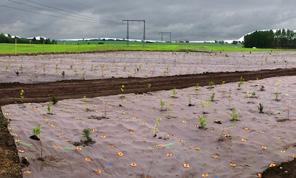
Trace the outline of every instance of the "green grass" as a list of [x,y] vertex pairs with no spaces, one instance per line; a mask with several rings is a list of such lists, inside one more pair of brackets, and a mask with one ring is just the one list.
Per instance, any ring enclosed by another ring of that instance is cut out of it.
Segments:
[[123,41],[116,42],[112,41],[112,42],[108,41],[100,42],[104,44],[98,44],[98,41],[90,41],[89,43],[85,42],[68,42],[56,44],[16,44],[18,45],[12,44],[0,44],[0,54],[17,54],[48,53],[61,53],[65,52],[69,53],[74,52],[83,52],[106,51],[269,51],[272,49],[257,49],[243,48],[241,45],[225,44],[199,43],[200,44],[175,43],[149,43],[143,44],[139,42],[130,42],[128,46],[127,43]]

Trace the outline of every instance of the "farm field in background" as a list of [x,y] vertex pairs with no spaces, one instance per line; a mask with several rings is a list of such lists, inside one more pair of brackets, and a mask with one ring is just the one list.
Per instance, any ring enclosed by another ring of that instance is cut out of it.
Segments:
[[102,41],[99,42],[105,44],[98,44],[98,41],[94,42],[90,41],[88,45],[87,42],[61,42],[57,44],[4,44],[0,44],[0,54],[23,54],[46,53],[72,53],[89,52],[112,51],[174,51],[178,52],[187,51],[271,51],[275,51],[275,49],[261,49],[243,48],[242,45],[226,44],[200,43],[193,44],[181,43],[147,43],[143,46],[142,42],[131,42],[127,46],[126,42]]

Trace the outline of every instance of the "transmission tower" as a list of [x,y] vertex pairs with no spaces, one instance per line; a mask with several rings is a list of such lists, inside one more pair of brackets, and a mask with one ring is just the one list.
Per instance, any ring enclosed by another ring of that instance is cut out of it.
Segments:
[[168,35],[169,37],[169,42],[171,43],[172,42],[172,38],[171,34],[173,33],[169,32],[160,32],[161,37],[161,41],[164,41],[164,35]]
[[146,37],[146,21],[144,20],[138,20],[124,19],[126,20],[122,20],[122,22],[126,22],[127,26],[127,30],[126,39],[128,44],[129,42],[129,26],[130,22],[138,22],[143,23],[143,44],[145,43]]

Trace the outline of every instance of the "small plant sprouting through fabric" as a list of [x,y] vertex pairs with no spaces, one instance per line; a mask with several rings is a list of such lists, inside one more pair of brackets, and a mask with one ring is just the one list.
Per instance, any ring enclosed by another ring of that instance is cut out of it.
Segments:
[[35,136],[39,138],[39,136],[41,133],[41,126],[38,126],[32,129],[33,136]]
[[177,93],[175,87],[172,91],[171,97],[173,98],[177,98]]
[[210,80],[208,89],[212,89],[215,88],[215,84],[212,80],[211,82]]
[[125,85],[121,85],[120,89],[121,93],[120,99],[121,97],[123,100],[125,91]]
[[52,104],[55,105],[56,105],[58,101],[56,97],[54,96],[52,96],[51,99]]
[[243,83],[244,83],[244,79],[241,75],[240,80],[238,84],[238,90],[240,90]]
[[157,118],[155,121],[155,124],[152,130],[153,134],[153,137],[157,137],[157,135],[159,131],[159,129],[161,118]]
[[206,127],[206,119],[204,115],[202,115],[198,117],[198,125],[200,129],[205,129]]
[[231,119],[229,120],[234,121],[239,121],[239,115],[236,109],[234,108],[231,109],[231,115],[230,113]]
[[213,102],[215,101],[215,93],[216,92],[212,93],[211,98],[210,96],[210,101]]
[[52,115],[53,114],[52,109],[52,103],[50,101],[47,106],[47,114]]
[[161,98],[160,103],[160,111],[166,111],[167,110],[166,107],[165,100],[164,102]]
[[198,82],[195,87],[195,91],[196,95],[198,95],[200,90],[200,87]]
[[247,96],[245,97],[250,98],[257,98],[256,93],[255,91],[251,92],[247,92]]
[[35,141],[40,141],[40,158],[38,158],[38,160],[43,161],[44,161],[42,151],[43,153],[42,144],[40,137],[39,137],[41,133],[41,127],[40,125],[32,129],[32,134],[34,135],[30,136],[30,139],[37,140]]
[[259,103],[258,107],[259,113],[264,113],[264,110],[263,112],[264,108],[263,104]]
[[275,92],[274,95],[275,95],[275,99],[273,100],[277,101],[280,101],[280,93],[279,92]]
[[25,91],[22,89],[21,89],[19,94],[20,96],[20,100],[23,101],[25,97]]
[[82,139],[83,137],[82,141],[87,144],[88,143],[89,143],[93,142],[93,139],[91,137],[91,129],[89,128],[87,128],[83,130],[82,135]]

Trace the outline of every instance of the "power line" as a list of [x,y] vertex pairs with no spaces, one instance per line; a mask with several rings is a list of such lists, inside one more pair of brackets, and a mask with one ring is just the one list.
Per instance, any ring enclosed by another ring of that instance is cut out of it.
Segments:
[[38,2],[36,2],[32,0],[29,0],[26,2],[30,1],[30,3],[34,4],[38,4],[39,6],[43,6],[47,8],[60,11],[64,13],[64,12],[73,13],[75,13],[71,15],[81,17],[88,19],[93,20],[96,20],[93,18],[88,16],[82,15],[75,15],[77,14],[74,14],[78,12],[73,10],[60,8],[56,7],[50,6],[49,5]]
[[[7,0],[10,2],[20,5],[20,4],[28,7],[31,7],[39,9],[40,9],[40,7],[35,5],[29,4],[23,3],[25,2],[21,2],[14,0]],[[83,19],[75,17],[72,16],[74,15],[68,14],[67,13],[65,14],[69,16],[68,17],[74,20],[78,21],[87,22],[85,21],[89,22],[96,23],[96,21],[87,19]],[[47,11],[45,11],[43,12],[48,14],[46,15],[48,15],[60,18],[60,17],[64,17],[65,13],[63,13],[59,12],[60,15],[51,13]],[[9,8],[17,10],[19,10],[23,11],[24,10],[16,7],[12,7],[10,6]],[[37,12],[36,9],[34,9],[35,11],[31,13],[35,13]],[[42,7],[41,8],[46,10],[48,10]],[[5,5],[6,7],[8,6],[6,5]],[[4,6],[3,4],[2,6]]]

